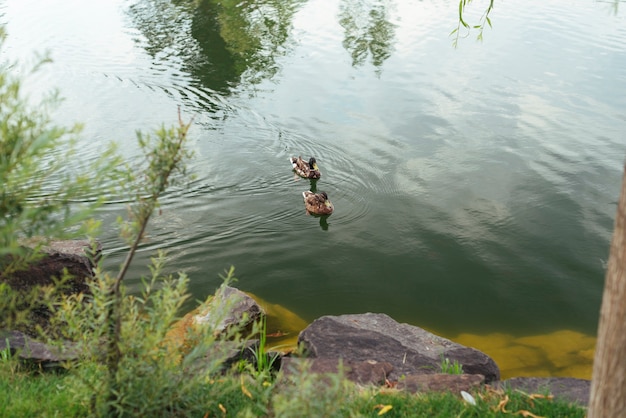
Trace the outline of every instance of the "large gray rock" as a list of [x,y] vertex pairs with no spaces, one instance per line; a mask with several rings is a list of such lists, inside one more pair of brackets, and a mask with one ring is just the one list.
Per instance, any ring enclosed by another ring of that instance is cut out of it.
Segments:
[[442,356],[453,362],[458,361],[463,367],[464,374],[483,374],[486,383],[499,380],[500,372],[496,363],[487,355],[475,349],[461,345],[431,333],[419,327],[397,322],[385,314],[366,313],[353,315],[325,316],[316,320],[300,333],[298,341],[303,345],[308,356],[314,358],[341,358],[345,360],[358,361],[374,360],[378,362],[390,362],[394,368],[389,375],[389,380],[397,380],[401,377],[413,374],[431,374],[440,373]]

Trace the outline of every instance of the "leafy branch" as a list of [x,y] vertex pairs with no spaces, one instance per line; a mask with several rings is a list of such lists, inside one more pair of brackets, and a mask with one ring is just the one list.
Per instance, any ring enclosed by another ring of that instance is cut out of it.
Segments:
[[450,34],[450,36],[455,35],[455,38],[452,45],[456,48],[460,37],[461,27],[465,28],[467,32],[463,37],[467,37],[472,29],[478,29],[480,33],[476,36],[478,41],[483,41],[483,32],[486,25],[492,28],[492,25],[489,16],[494,6],[494,0],[489,0],[489,5],[478,21],[478,24],[472,25],[469,24],[464,17],[465,10],[472,2],[472,0],[459,0],[459,18],[457,26]]
[[117,275],[110,286],[107,314],[108,333],[107,338],[107,355],[106,362],[109,375],[109,396],[112,401],[118,391],[115,385],[117,375],[122,357],[120,349],[122,318],[122,298],[121,285],[143,238],[150,218],[159,204],[159,198],[163,193],[174,181],[174,174],[185,174],[186,170],[184,160],[192,155],[184,147],[188,131],[193,119],[187,123],[183,122],[179,108],[178,115],[178,126],[170,129],[162,128],[155,132],[155,138],[138,133],[139,144],[144,153],[145,159],[144,163],[145,167],[138,177],[133,176],[133,171],[128,169],[128,180],[136,192],[136,204],[129,206],[129,220],[122,224],[122,233],[130,247]]

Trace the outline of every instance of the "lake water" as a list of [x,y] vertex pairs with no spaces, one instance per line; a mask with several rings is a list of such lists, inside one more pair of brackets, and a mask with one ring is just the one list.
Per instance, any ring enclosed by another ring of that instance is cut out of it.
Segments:
[[[58,124],[84,123],[80,159],[95,159],[104,143],[116,140],[125,156],[136,156],[135,131],[176,123],[178,105],[186,119],[195,117],[189,137],[196,156],[190,165],[196,177],[187,188],[168,192],[128,280],[136,286],[150,256],[158,247],[170,251],[170,269],[188,272],[194,297],[202,300],[222,282],[218,275],[234,264],[239,287],[308,321],[327,314],[381,312],[485,351],[501,365],[503,376],[533,375],[589,377],[605,271],[625,153],[626,132],[626,13],[620,3],[585,1],[497,2],[481,44],[473,31],[454,48],[450,32],[457,26],[457,1],[327,0],[232,2],[141,0],[10,0],[0,2],[0,18],[9,33],[0,58],[33,62],[34,53],[48,51],[54,62],[26,79],[24,89],[33,99],[56,87],[65,100],[53,116]],[[121,262],[124,249],[116,234],[114,219],[125,212],[124,204],[112,200],[99,214],[106,224],[102,241],[112,270]],[[306,215],[300,194],[311,187],[327,191],[336,211],[326,219]],[[315,156],[323,175],[317,184],[294,177],[287,159],[290,155]],[[483,10],[478,2],[468,11],[469,22],[476,22]]]

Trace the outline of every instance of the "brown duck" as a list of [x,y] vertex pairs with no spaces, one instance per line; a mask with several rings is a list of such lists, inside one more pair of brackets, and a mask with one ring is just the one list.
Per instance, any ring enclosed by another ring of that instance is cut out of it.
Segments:
[[333,213],[334,209],[333,205],[329,199],[326,192],[314,193],[310,191],[304,191],[303,194],[304,201],[307,212],[318,215],[329,215]]
[[300,176],[305,178],[314,179],[318,179],[322,176],[317,165],[315,157],[311,157],[308,162],[304,161],[300,155],[299,157],[290,157],[290,161],[295,172]]

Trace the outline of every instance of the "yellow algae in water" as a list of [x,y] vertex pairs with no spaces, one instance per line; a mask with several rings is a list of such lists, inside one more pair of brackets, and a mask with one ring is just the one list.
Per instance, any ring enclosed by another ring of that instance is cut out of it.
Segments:
[[555,376],[564,376],[590,379],[592,370],[593,356],[595,348],[596,338],[582,333],[570,330],[561,330],[548,334],[518,338],[515,342],[521,345],[539,348],[545,353],[546,357],[553,367]]
[[545,368],[545,357],[541,351],[532,347],[522,346],[514,344],[515,338],[513,335],[501,333],[495,333],[484,335],[469,334],[461,334],[452,340],[460,344],[478,349],[491,357],[496,363],[500,369],[502,379],[518,376],[548,376],[549,372]]
[[268,302],[254,294],[245,292],[251,297],[265,310],[267,319],[266,329],[268,338],[267,339],[270,349],[278,346],[281,351],[297,348],[297,339],[300,332],[308,326],[308,322],[293,312],[281,305]]
[[500,368],[502,379],[519,376],[534,376],[538,377],[551,376],[571,377],[587,379],[591,378],[592,367],[596,338],[571,330],[562,330],[547,334],[521,337],[515,337],[509,334],[495,333],[485,335],[467,334],[461,334],[453,339],[455,342],[478,349],[493,358]]
[[491,348],[500,348],[509,346],[514,338],[512,335],[501,333],[493,333],[485,335],[480,335],[474,334],[464,333],[459,335],[453,339],[456,342],[463,345],[476,348],[483,351],[479,346],[485,346],[486,344]]

